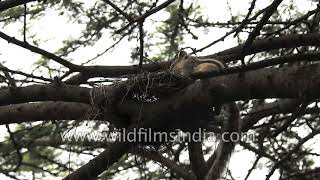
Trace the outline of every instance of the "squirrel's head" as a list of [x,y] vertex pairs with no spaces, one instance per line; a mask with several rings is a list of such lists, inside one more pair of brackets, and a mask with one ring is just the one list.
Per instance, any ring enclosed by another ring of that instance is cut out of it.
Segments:
[[182,50],[178,52],[177,57],[177,58],[179,61],[184,60],[189,58],[189,57],[188,53]]

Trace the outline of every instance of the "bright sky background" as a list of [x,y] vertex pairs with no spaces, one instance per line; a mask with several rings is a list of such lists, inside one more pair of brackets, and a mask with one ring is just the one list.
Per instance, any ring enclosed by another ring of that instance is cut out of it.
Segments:
[[[55,52],[62,44],[62,40],[69,38],[76,38],[79,34],[81,29],[83,29],[83,25],[66,23],[66,18],[60,16],[52,10],[49,9],[45,11],[47,15],[38,22],[29,24],[30,30],[27,34],[34,35],[42,42],[39,47],[51,52]],[[33,64],[40,56],[14,45],[8,43],[0,38],[0,62],[6,61],[5,66],[11,69],[29,72],[34,68]],[[135,47],[138,42],[134,41],[129,42],[124,40],[112,51],[102,56],[97,61],[93,61],[95,65],[127,65],[131,64],[130,54],[131,48]],[[204,11],[212,22],[226,22],[230,20],[230,14],[229,9],[225,0],[198,0],[199,4],[202,5]],[[251,166],[251,162],[255,159],[252,154],[246,151],[233,154],[229,167],[232,171],[235,178],[245,175]],[[113,44],[113,40],[109,39],[106,37],[100,41],[93,47],[88,47],[74,53],[69,57],[74,63],[78,64],[87,60],[104,51],[105,48]],[[214,40],[222,36],[226,33],[225,29],[212,28],[208,33],[197,33],[200,39],[194,40],[188,37],[185,46],[191,46],[195,48],[200,48],[208,44]],[[241,0],[229,0],[229,3],[232,8],[232,15],[240,14],[245,15],[250,5],[249,2]],[[210,54],[237,45],[236,39],[227,38],[224,42],[219,43],[198,55]],[[23,23],[17,23],[5,27],[2,31],[21,40]],[[310,1],[302,0],[296,0],[295,2],[301,10],[306,11],[315,8],[315,4]],[[268,172],[265,168],[253,171],[250,179],[264,179]],[[257,0],[257,8],[265,7],[270,4],[270,1],[261,0]],[[158,20],[162,18],[163,14],[159,13],[151,16],[151,19]],[[122,175],[119,179],[132,177],[131,173]],[[149,18],[146,26],[152,26],[152,22]],[[260,161],[259,167],[264,167],[264,161]],[[6,132],[6,129],[0,127],[0,132]],[[292,0],[286,0],[281,4],[286,4]],[[271,179],[276,179],[277,171]],[[190,0],[185,3],[189,4]],[[0,175],[0,179],[3,179]]]

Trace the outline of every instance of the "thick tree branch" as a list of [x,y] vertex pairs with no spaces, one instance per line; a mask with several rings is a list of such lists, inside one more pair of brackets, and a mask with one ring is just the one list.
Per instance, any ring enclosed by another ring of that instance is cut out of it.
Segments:
[[[255,71],[247,72],[244,77],[240,77],[236,74],[212,78],[207,81],[198,81],[188,86],[185,90],[178,94],[164,98],[157,103],[153,103],[145,106],[141,112],[144,121],[152,121],[155,119],[166,119],[169,123],[169,127],[182,129],[185,128],[187,129],[191,127],[196,128],[202,127],[203,123],[200,119],[206,119],[206,115],[210,112],[209,107],[215,104],[231,102],[239,100],[274,98],[300,98],[302,94],[306,98],[319,98],[320,87],[317,85],[320,84],[320,65],[316,64],[299,67],[287,67],[276,69],[269,68]],[[123,101],[119,106],[119,112],[125,114],[129,113],[140,112],[137,104],[129,101]]]
[[[157,115],[157,119],[168,119],[170,123],[170,127],[185,128],[196,128],[203,125],[202,120],[207,118],[205,115],[209,113],[212,106],[216,104],[242,100],[266,98],[300,98],[303,93],[303,97],[315,98],[319,98],[320,70],[320,65],[315,64],[297,67],[285,67],[276,69],[270,68],[247,72],[244,77],[240,77],[236,74],[234,74],[212,78],[205,81],[197,81],[187,87],[178,94],[173,94],[162,98],[158,103],[150,103],[141,110],[139,103],[120,97],[126,97],[128,90],[128,82],[123,82],[114,86],[106,86],[105,91],[111,93],[113,88],[122,88],[116,96],[123,100],[118,108],[120,113],[136,116],[137,112],[141,112],[143,119],[153,121]],[[35,85],[18,89],[16,93],[12,94],[9,89],[0,91],[0,101],[2,105],[28,102],[43,101],[64,101],[88,103],[92,102],[89,88],[79,87],[68,85],[57,86],[55,85]],[[103,92],[98,92],[92,96],[102,99],[104,98]],[[184,122],[182,123],[178,121],[179,119],[190,120],[190,124]],[[200,119],[200,121],[194,122],[194,119]],[[185,117],[181,118],[181,114],[185,114]],[[132,82],[138,83],[136,80]]]
[[130,144],[126,143],[121,143],[118,142],[111,144],[110,147],[98,155],[98,156],[91,160],[86,164],[82,166],[71,174],[64,178],[64,180],[85,180],[98,178],[96,177],[112,165],[118,161],[121,156],[125,154],[130,148]]
[[[132,66],[83,66],[83,73],[80,73],[66,80],[65,83],[70,84],[76,85],[78,84],[85,83],[89,78],[96,77],[120,77],[126,75],[135,74],[137,73],[138,65],[134,65]],[[159,71],[167,69],[170,67],[171,62],[162,62],[158,63],[155,63],[145,64],[141,66],[144,71],[151,72]]]
[[123,140],[117,139],[119,140],[115,142],[110,145],[110,147],[101,153],[96,157],[75,171],[71,174],[64,178],[66,180],[84,180],[97,178],[97,176],[106,170],[112,165],[118,161],[122,156],[130,150],[134,144],[127,141],[129,139],[123,139],[123,137],[128,137],[129,132],[130,133],[135,133],[137,132],[137,128],[156,127],[164,127],[165,123],[165,122],[158,119],[159,120],[153,121],[144,121],[140,123],[137,125],[133,125],[128,128],[127,131],[123,132],[124,134],[119,137]]
[[41,101],[64,101],[84,103],[90,104],[90,89],[88,88],[69,85],[61,85],[61,86],[53,84],[47,85],[34,85],[18,88],[13,92],[10,91],[10,89],[6,89],[0,90],[0,105],[5,105],[21,103]]
[[[269,51],[274,49],[285,48],[290,48],[302,46],[320,46],[320,34],[315,33],[313,34],[308,34],[292,35],[284,36],[277,38],[271,38],[264,40],[258,40],[254,41],[248,50],[247,54],[252,54],[265,51]],[[80,68],[84,72],[74,76],[66,81],[66,83],[75,85],[80,84],[86,82],[87,79],[98,76],[103,77],[118,77],[124,75],[132,74],[136,73],[137,65],[132,66],[85,66]],[[248,71],[279,64],[282,63],[300,61],[314,61],[319,60],[319,53],[307,53],[305,54],[299,54],[280,57],[268,59],[261,61],[249,64],[248,67],[232,67],[219,72],[208,73],[208,75],[202,77],[212,77],[218,75]],[[215,58],[223,60],[227,62],[240,58],[240,55],[243,45],[240,45],[229,49],[212,55],[199,57],[200,58]],[[165,62],[150,64],[143,65],[142,68],[146,71],[152,72],[162,70],[168,69],[168,68],[172,62],[170,60],[169,62]],[[202,78],[201,74],[200,76],[196,78]]]
[[[310,34],[298,34],[283,36],[275,38],[271,38],[260,40],[255,40],[247,50],[245,55],[248,55],[271,50],[285,48],[291,48],[303,46],[320,46],[320,34],[318,33],[312,33]],[[202,56],[199,58],[216,58],[224,60],[226,62],[228,62],[239,59],[243,48],[243,44],[213,54],[212,55]]]
[[188,146],[189,158],[192,169],[195,174],[197,178],[197,180],[201,180],[204,179],[205,175],[206,175],[207,169],[203,154],[202,147],[202,143],[200,142],[192,142],[192,141],[188,143]]
[[[273,98],[300,98],[302,95],[307,98],[319,98],[319,94],[316,92],[320,90],[318,84],[319,86],[320,81],[318,80],[320,64],[312,64],[311,65],[287,67],[279,68],[275,69],[271,68],[267,68],[255,71],[246,72],[245,77],[240,77],[236,74],[228,75],[220,77],[211,78],[210,82],[208,87],[213,89],[215,93],[220,95],[216,97],[216,101],[220,97],[228,101],[227,99],[234,101],[235,100],[240,100],[235,97],[242,97],[242,100],[248,99]],[[218,87],[222,85],[226,86],[222,91],[218,90]],[[254,96],[256,98],[251,98]]]
[[281,64],[290,63],[301,61],[307,62],[314,61],[319,61],[320,59],[320,53],[307,53],[303,54],[296,54],[268,59],[263,60],[256,62],[251,63],[246,65],[247,66],[235,66],[220,70],[220,71],[207,72],[203,73],[202,72],[191,74],[191,77],[195,79],[199,79],[212,77],[229,74],[243,72],[245,72],[260,69],[267,67]]
[[6,0],[4,1],[0,1],[0,11],[3,11],[16,6],[22,5],[26,3],[32,2],[33,1],[37,1],[35,0]]
[[[185,179],[189,179],[191,180],[195,178],[195,176],[193,173],[189,172],[191,170],[185,168],[174,161],[164,157],[159,153],[155,151],[150,150],[146,150],[136,147],[139,149],[135,150],[129,149],[130,153],[138,155],[160,163],[165,166],[169,169],[173,170],[176,173],[181,177]],[[109,148],[113,146],[111,143],[96,141],[93,139],[90,141],[80,141],[82,142],[76,141],[64,142],[60,137],[60,136],[49,137],[44,137],[33,141],[32,144],[21,143],[21,147],[27,148],[29,146],[27,145],[38,146],[48,146],[55,147],[66,144],[84,147],[92,147],[92,146],[109,149]],[[14,146],[11,144],[4,144],[4,145],[0,147],[0,150],[10,151],[14,151]]]
[[34,121],[47,120],[88,120],[93,119],[96,115],[98,118],[98,113],[93,110],[90,105],[82,103],[64,102],[41,102],[39,103],[29,103],[13,105],[5,106],[0,106],[0,125],[14,123],[30,122]]

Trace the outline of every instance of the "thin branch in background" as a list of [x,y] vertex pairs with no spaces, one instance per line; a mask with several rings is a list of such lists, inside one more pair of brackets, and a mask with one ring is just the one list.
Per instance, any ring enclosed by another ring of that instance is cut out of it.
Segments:
[[252,166],[249,170],[244,180],[247,180],[252,172],[256,167],[256,166],[261,158],[261,157],[259,154]]
[[6,171],[2,169],[1,170],[1,174],[5,175],[6,176],[16,180],[20,180],[21,179],[16,177],[16,176],[9,174],[11,173]]
[[[237,31],[240,27],[240,26],[237,27],[231,30],[221,37],[217,39],[211,43],[210,43],[207,45],[201,48],[200,48],[193,53],[195,53],[200,52],[208,48],[221,41],[225,41],[223,40],[231,34]],[[266,9],[263,9],[261,10],[254,16],[247,21],[250,21],[255,20],[258,16],[262,14]]]
[[17,155],[18,159],[18,161],[14,169],[13,170],[13,171],[17,171],[21,165],[22,163],[22,155],[20,151],[20,148],[14,136],[14,135],[10,129],[9,124],[7,124],[5,125],[10,137],[11,142],[12,140],[13,145],[16,150]]
[[289,159],[290,159],[291,156],[299,150],[301,146],[309,140],[313,138],[315,136],[319,134],[320,134],[320,130],[319,129],[312,132],[308,135],[301,139],[291,151],[290,151],[282,158],[277,162],[275,164],[270,171],[266,177],[266,179],[264,180],[269,180],[277,168],[284,162]]
[[168,0],[158,6],[150,10],[146,11],[143,15],[138,17],[139,18],[134,19],[134,21],[130,22],[124,26],[120,29],[115,32],[116,34],[120,34],[120,33],[128,28],[128,27],[137,22],[139,22],[145,19],[151,15],[163,9],[164,8],[165,8],[171,4],[171,3],[175,1],[176,0]]
[[5,75],[5,79],[9,80],[8,81],[8,83],[9,87],[13,89],[17,87],[16,84],[16,80],[10,75],[8,71],[3,70],[1,69],[9,69],[7,68],[3,65],[0,63],[0,70],[2,70],[4,74]]
[[134,20],[127,14],[118,7],[113,3],[111,1],[107,0],[103,0],[104,2],[108,4],[113,8],[120,14],[126,18],[129,22],[134,22]]
[[248,12],[246,16],[239,26],[237,30],[234,35],[234,37],[236,37],[244,26],[248,23],[248,20],[255,6],[256,0],[253,0],[249,9],[248,8]]
[[0,38],[4,39],[5,40],[9,42],[7,43],[12,43],[18,46],[22,47],[31,51],[39,54],[49,59],[51,59],[62,65],[63,65],[71,70],[78,69],[79,69],[80,66],[74,64],[54,54],[37,47],[27,43],[19,40],[4,33],[0,31]]
[[143,20],[139,22],[139,43],[140,41],[139,56],[140,60],[139,61],[139,71],[137,71],[141,73],[142,71],[142,67],[144,56],[144,31],[143,27],[144,19]]
[[260,148],[257,148],[248,143],[241,141],[238,143],[244,148],[262,157],[264,157],[272,161],[276,161],[276,158],[273,156],[269,154]]
[[80,64],[83,65],[90,63],[92,61],[93,61],[106,53],[113,48],[123,40],[126,36],[130,34],[131,33],[128,33],[130,32],[134,29],[133,28],[127,33],[123,34],[120,39],[115,42],[110,46],[106,48],[103,52],[96,54],[96,56],[88,60],[83,63]]
[[23,75],[23,76],[31,78],[38,79],[45,81],[51,81],[51,79],[46,78],[42,76],[37,76],[30,74],[19,71],[12,70],[5,67],[0,67],[0,70],[3,71],[12,73],[17,74]]
[[27,19],[26,21],[27,17],[26,18],[27,13],[27,5],[25,2],[24,7],[24,19],[23,30],[23,34],[24,42],[27,42],[26,37],[26,33],[27,25],[26,27],[27,22],[26,24]]
[[230,17],[230,22],[235,22],[235,17],[232,12],[232,9],[230,5],[229,0],[226,0],[226,5],[227,3],[228,10]]
[[235,178],[234,178],[230,169],[227,169],[227,173],[228,173],[231,179],[231,180],[235,180]]
[[[192,25],[190,26],[198,27],[202,26],[207,27],[213,27],[228,26],[226,27],[231,28],[231,26],[237,26],[242,24],[243,23],[242,21],[240,22],[236,21],[238,22],[196,22],[195,20],[188,17],[186,17],[186,19],[194,23],[189,25]],[[284,25],[288,24],[288,22],[282,21],[269,21],[265,24],[272,25]],[[249,22],[249,21],[251,18],[247,20],[246,24],[249,25],[255,25],[259,23],[256,21]]]
[[256,26],[252,32],[249,35],[243,46],[243,48],[241,54],[241,61],[242,65],[245,65],[244,59],[247,49],[250,48],[251,45],[254,40],[260,33],[260,31],[263,27],[268,21],[271,16],[277,9],[277,8],[283,0],[275,0],[271,5],[267,7],[266,11],[265,11],[263,16],[260,21]]
[[284,30],[288,29],[292,26],[298,24],[296,23],[302,22],[307,19],[314,14],[318,13],[320,10],[320,8],[317,7],[316,9],[310,11],[304,15],[286,24],[285,26],[274,32],[268,33],[266,33],[266,38],[267,38],[273,35],[273,34],[277,34]]
[[275,138],[281,133],[286,130],[287,130],[287,128],[292,124],[290,123],[294,123],[292,122],[297,119],[297,117],[301,115],[302,114],[304,114],[304,110],[305,110],[309,103],[310,102],[303,102],[299,108],[295,111],[294,112],[290,117],[280,128],[276,129],[272,136]]
[[38,163],[37,166],[35,162],[34,164],[27,162],[22,162],[21,166],[22,165],[28,167],[33,168],[37,171],[42,171],[48,173],[53,176],[57,177],[59,174],[59,172],[52,172],[52,170],[50,169],[48,170],[47,168],[38,166]]
[[[193,39],[197,40],[198,38],[198,36],[193,33],[189,27],[189,24],[187,23],[186,22],[188,15],[188,10],[186,11],[183,6],[184,0],[180,0],[179,8],[178,13],[179,18],[181,26],[184,27],[185,30],[191,35]],[[180,24],[178,23],[177,23],[178,25]]]

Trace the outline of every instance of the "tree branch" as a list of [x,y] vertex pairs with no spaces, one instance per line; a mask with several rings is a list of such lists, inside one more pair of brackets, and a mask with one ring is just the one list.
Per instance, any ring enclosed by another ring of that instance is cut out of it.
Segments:
[[13,7],[21,5],[34,1],[37,1],[35,0],[6,0],[4,1],[0,1],[0,11],[3,11]]
[[[320,46],[320,34],[315,33],[313,34],[301,34],[284,36],[276,38],[271,38],[263,40],[257,40],[253,42],[247,53],[250,54],[282,48],[292,48],[302,46]],[[133,74],[136,73],[137,68],[138,64],[133,66],[84,66],[80,68],[84,73],[76,75],[69,79],[64,82],[75,85],[80,84],[86,81],[87,79],[98,76],[103,77],[119,77],[123,75]],[[298,54],[274,58],[253,63],[248,65],[248,67],[233,67],[225,69],[219,72],[208,73],[208,77],[212,77],[218,75],[233,73],[244,72],[270,66],[275,65],[282,63],[300,61],[312,61],[319,60],[319,53],[308,53],[304,54]],[[205,56],[201,56],[198,58],[214,58],[228,62],[238,59],[240,55],[243,44],[235,47],[211,55]],[[150,64],[142,65],[143,69],[146,71],[152,72],[167,69],[173,61],[169,61],[167,62],[156,63]]]
[[98,117],[98,113],[93,110],[90,105],[82,103],[64,102],[41,102],[39,103],[27,103],[14,105],[4,106],[0,106],[0,125],[14,123],[30,122],[44,120],[86,120],[93,119]]
[[164,157],[159,153],[155,151],[148,150],[144,150],[140,148],[139,147],[138,151],[133,152],[141,156],[155,161],[158,162],[167,167],[178,175],[184,179],[189,180],[193,180],[197,177],[194,174],[189,172],[189,169],[186,169],[182,166],[181,166],[174,161]]
[[[271,38],[260,40],[255,40],[247,50],[245,55],[248,55],[271,50],[285,48],[291,48],[303,46],[320,46],[320,34],[318,33],[311,33],[309,34],[296,34],[278,37],[276,38]],[[228,62],[239,59],[243,48],[243,44],[210,55],[198,57],[201,58],[215,58],[224,60],[224,62]]]
[[109,0],[103,0],[104,2],[108,4],[113,8],[124,17],[130,22],[133,22],[133,19],[127,14],[118,7],[113,3]]
[[270,171],[266,177],[266,180],[269,180],[277,168],[284,162],[290,158],[293,154],[297,152],[300,147],[309,140],[311,139],[315,136],[319,134],[320,134],[320,130],[316,130],[314,131],[303,138],[297,143],[291,151],[290,151],[282,158],[277,162],[275,164]]
[[120,29],[115,32],[117,34],[121,33],[123,31],[133,24],[137,22],[139,22],[145,19],[151,15],[161,10],[169,5],[176,0],[168,0],[158,6],[150,10],[149,10],[142,15],[130,22],[126,25]]
[[268,20],[280,4],[283,1],[281,0],[274,0],[272,4],[266,8],[266,9],[263,16],[260,21],[256,26],[252,32],[249,35],[242,48],[242,52],[241,53],[242,57],[240,58],[243,62],[244,65],[244,61],[243,59],[246,53],[247,49],[249,49],[251,45],[255,38],[256,37],[260,34],[260,31],[265,24],[266,24]]
[[65,85],[59,86],[50,84],[48,85],[33,85],[19,88],[21,87],[16,88],[16,90],[14,94],[10,92],[10,89],[6,89],[0,90],[0,105],[5,105],[21,103],[41,101],[64,101],[84,103],[90,104],[90,89],[88,88],[69,85]]
[[206,175],[207,169],[203,154],[202,147],[202,143],[200,142],[194,142],[190,141],[192,142],[188,142],[188,146],[189,158],[192,169],[196,176],[197,180],[201,180],[204,179],[205,175]]
[[79,69],[79,66],[69,62],[66,60],[49,52],[32,45],[31,45],[26,42],[21,41],[13,37],[11,37],[4,33],[0,31],[0,38],[1,38],[5,40],[9,42],[7,43],[12,43],[18,46],[22,47],[31,51],[37,53],[55,61],[60,64],[63,65],[71,70],[75,71]]

